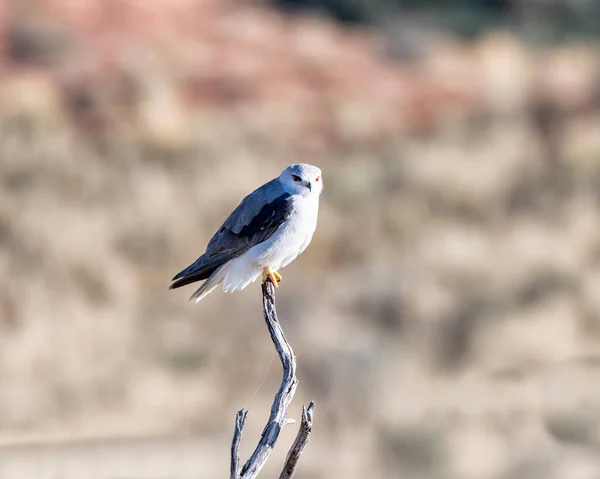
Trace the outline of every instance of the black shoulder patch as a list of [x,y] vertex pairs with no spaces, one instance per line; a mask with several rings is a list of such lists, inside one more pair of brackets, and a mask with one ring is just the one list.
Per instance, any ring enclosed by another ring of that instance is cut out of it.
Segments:
[[243,239],[249,246],[253,246],[269,238],[293,212],[293,203],[290,195],[286,193],[269,203],[265,204],[248,225],[244,226],[240,232],[236,236]]

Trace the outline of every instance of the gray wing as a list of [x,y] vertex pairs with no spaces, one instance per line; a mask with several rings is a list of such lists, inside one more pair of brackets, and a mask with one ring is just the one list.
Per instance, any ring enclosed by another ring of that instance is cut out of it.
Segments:
[[205,253],[189,266],[176,275],[170,289],[177,288],[193,282],[208,278],[217,268],[234,258],[239,256],[252,247],[268,239],[295,211],[294,203],[291,196],[283,190],[278,179],[274,179],[259,188],[246,197],[242,201],[226,220],[209,242]]

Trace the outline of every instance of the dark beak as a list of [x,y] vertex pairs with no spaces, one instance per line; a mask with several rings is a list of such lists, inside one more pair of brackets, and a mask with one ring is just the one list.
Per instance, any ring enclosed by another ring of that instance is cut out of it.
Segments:
[[312,192],[312,186],[310,182],[309,181],[306,185],[310,192],[311,190]]

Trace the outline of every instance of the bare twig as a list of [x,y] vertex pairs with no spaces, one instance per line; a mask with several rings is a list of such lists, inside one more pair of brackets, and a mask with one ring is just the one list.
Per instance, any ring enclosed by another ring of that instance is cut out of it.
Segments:
[[231,458],[230,479],[240,479],[240,467],[239,448],[243,430],[248,412],[245,408],[238,411],[236,418],[236,422],[231,450]]
[[[275,295],[274,286],[269,278],[262,286],[264,318],[272,340],[282,363],[283,375],[281,384],[275,396],[268,421],[262,433],[260,441],[251,456],[240,470],[239,463],[239,446],[247,412],[243,410],[238,410],[231,451],[231,479],[252,479],[256,477],[266,462],[275,444],[284,425],[290,422],[286,415],[287,410],[293,398],[298,382],[295,375],[296,363],[292,348],[285,337],[278,320],[275,307]],[[304,408],[301,429],[291,450],[286,461],[286,467],[294,455],[292,470],[287,476],[281,476],[291,478],[298,459],[308,439],[312,422],[312,415],[315,404],[311,402],[308,409]],[[302,433],[305,423],[309,424],[307,433]],[[301,434],[304,439],[300,440]]]
[[280,479],[291,479],[295,472],[299,458],[308,442],[312,428],[313,416],[315,405],[314,401],[311,401],[307,407],[303,405],[302,420],[298,433],[286,459],[283,470],[280,476]]

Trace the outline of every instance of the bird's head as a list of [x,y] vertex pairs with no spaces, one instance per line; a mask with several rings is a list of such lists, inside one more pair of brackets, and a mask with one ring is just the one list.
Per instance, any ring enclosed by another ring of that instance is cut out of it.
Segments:
[[281,174],[279,178],[285,190],[291,194],[299,194],[303,196],[310,196],[314,195],[318,196],[322,193],[323,183],[321,170],[317,167],[307,164],[294,164],[287,167]]

